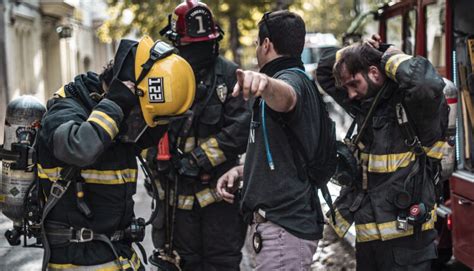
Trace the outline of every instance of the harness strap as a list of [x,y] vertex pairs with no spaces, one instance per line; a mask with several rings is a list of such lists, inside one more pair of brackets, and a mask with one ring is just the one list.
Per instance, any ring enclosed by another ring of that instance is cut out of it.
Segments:
[[[310,178],[309,170],[310,164],[310,159],[307,154],[302,143],[298,137],[295,133],[286,123],[281,116],[277,121],[282,127],[287,137],[287,139],[293,151],[293,156],[296,161],[301,160],[297,158],[299,154],[303,161],[298,161],[302,163],[295,163],[297,170],[298,174],[301,178],[309,180]],[[316,196],[317,198],[317,192],[318,188],[322,193],[323,197],[329,208],[332,221],[333,221],[334,225],[336,224],[336,219],[335,210],[329,190],[326,184],[322,184],[315,186]],[[310,81],[312,85],[316,87],[317,95],[322,111],[325,105],[322,96],[317,89],[317,88],[314,82],[302,69],[296,68],[290,68],[281,71],[273,76],[276,77],[282,72],[287,71],[292,71],[297,74],[304,75],[306,79]],[[299,175],[303,173],[303,176]]]
[[[415,164],[405,180],[404,185],[404,189],[406,192],[407,183],[414,178],[413,195],[412,203],[423,205],[421,201],[422,191],[426,177],[426,171],[427,155],[412,125],[410,124],[409,117],[402,103],[400,102],[396,104],[396,110],[397,122],[405,139],[405,144],[415,153],[416,159]],[[420,237],[422,229],[422,225],[426,220],[424,221],[420,221],[414,225],[414,233],[416,240]],[[406,210],[403,210],[399,213],[406,216]],[[421,169],[422,171],[422,177],[418,174]],[[431,216],[427,216],[427,219]]]
[[[186,118],[178,134],[181,139],[181,141],[178,147],[180,151],[181,149],[184,153],[186,140],[190,135],[193,125],[198,122],[200,117],[202,113],[208,104],[214,94],[214,89],[216,88],[218,76],[216,72],[216,65],[214,65],[214,69],[212,69],[212,83],[208,89],[207,88],[208,92],[204,102],[200,103],[195,103],[192,108],[193,114]],[[195,140],[197,141],[197,136],[195,136]],[[180,137],[179,133],[182,132]],[[197,147],[197,142],[196,145]]]
[[67,190],[71,182],[63,182],[62,180],[58,180],[53,184],[51,188],[50,195],[44,207],[41,222],[41,232],[44,249],[43,261],[42,268],[43,271],[46,271],[51,255],[51,249],[47,237],[45,229],[45,222],[47,217],[49,213],[61,198]]
[[412,149],[417,156],[424,155],[425,152],[419,139],[414,129],[411,125],[409,121],[408,115],[402,103],[396,103],[396,112],[398,125],[401,127],[401,131],[405,139],[405,144],[411,149]]
[[[48,241],[48,236],[47,231],[45,227],[45,222],[47,217],[50,212],[57,204],[66,192],[72,182],[74,178],[72,176],[77,173],[78,168],[74,167],[67,167],[61,171],[61,178],[53,184],[50,191],[50,195],[44,207],[41,222],[42,239],[44,248],[43,262],[42,266],[42,270],[46,271],[49,261],[51,257],[51,247]],[[73,239],[77,242],[88,242],[94,240],[102,241],[108,244],[111,248],[116,258],[117,264],[123,269],[120,263],[119,259],[118,254],[110,240],[106,235],[102,234],[94,234],[91,229],[83,228],[79,230],[79,235],[76,234],[76,239]]]

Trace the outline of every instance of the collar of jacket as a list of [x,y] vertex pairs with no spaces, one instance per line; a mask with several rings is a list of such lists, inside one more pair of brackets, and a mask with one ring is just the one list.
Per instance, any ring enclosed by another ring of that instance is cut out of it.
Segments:
[[291,68],[298,68],[304,70],[304,66],[301,60],[301,58],[285,56],[284,56],[274,59],[267,63],[260,69],[260,73],[263,73],[271,77],[272,77],[279,71]]

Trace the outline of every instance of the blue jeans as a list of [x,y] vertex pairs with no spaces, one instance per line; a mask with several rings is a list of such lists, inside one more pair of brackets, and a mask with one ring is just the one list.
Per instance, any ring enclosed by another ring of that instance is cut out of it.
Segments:
[[319,240],[309,240],[301,239],[291,234],[281,227],[269,221],[264,223],[254,224],[251,227],[250,238],[255,233],[256,227],[262,238],[263,245],[261,250],[257,255],[253,249],[252,251],[256,261],[256,271],[293,270],[310,270],[313,256],[316,252],[317,246]]

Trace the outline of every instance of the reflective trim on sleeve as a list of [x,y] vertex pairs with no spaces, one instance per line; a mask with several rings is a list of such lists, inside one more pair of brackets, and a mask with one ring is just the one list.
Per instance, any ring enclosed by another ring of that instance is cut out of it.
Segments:
[[206,188],[206,189],[199,191],[201,192],[196,193],[196,197],[199,203],[202,208],[215,202],[222,200],[218,195],[215,189]]
[[338,209],[336,209],[335,212],[335,216],[336,224],[334,225],[332,220],[333,219],[329,217],[328,220],[329,223],[340,238],[344,237],[351,225],[347,220],[343,217]]
[[177,208],[185,210],[192,210],[193,208],[194,201],[194,197],[193,195],[189,196],[183,195],[179,195],[178,198],[178,203]]
[[[360,224],[356,225],[356,236],[357,242],[366,242],[376,240],[380,240],[384,241],[408,236],[413,235],[414,231],[413,226],[409,224],[407,230],[401,230],[397,229],[397,221],[392,221],[378,224],[374,223]],[[436,221],[436,208],[431,211],[431,218],[426,222],[422,225],[422,231],[434,229],[434,225]]]
[[199,146],[203,149],[203,150],[208,158],[212,166],[214,167],[226,161],[226,158],[223,151],[220,149],[216,138],[215,137],[211,137],[206,141]]
[[64,86],[61,87],[61,88],[56,91],[53,95],[54,98],[65,98],[66,96],[64,88]]
[[106,131],[112,139],[118,134],[119,130],[117,126],[117,123],[109,116],[105,113],[101,111],[97,110],[94,110],[89,117],[87,121],[96,123],[98,125]]
[[396,73],[398,68],[401,63],[411,58],[412,58],[412,56],[403,54],[395,54],[389,58],[385,66],[385,71],[388,77],[389,76],[392,80],[396,81]]

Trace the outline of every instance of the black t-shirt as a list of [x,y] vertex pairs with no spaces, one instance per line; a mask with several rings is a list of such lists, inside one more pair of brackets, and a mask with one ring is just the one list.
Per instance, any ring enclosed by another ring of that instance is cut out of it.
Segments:
[[272,171],[268,163],[265,145],[262,121],[261,99],[257,99],[253,108],[253,115],[244,171],[244,183],[241,206],[245,221],[250,224],[254,212],[259,211],[264,213],[266,218],[276,224],[281,226],[294,235],[302,239],[313,240],[322,238],[322,213],[315,187],[307,180],[299,178],[292,151],[286,134],[281,124],[282,119],[298,137],[308,155],[316,152],[318,139],[313,143],[313,140],[319,138],[321,108],[316,88],[305,76],[297,71],[288,71],[278,72],[275,77],[291,85],[297,94],[297,102],[294,109],[287,113],[277,113],[265,105],[265,124],[267,132],[269,147],[275,167]]

